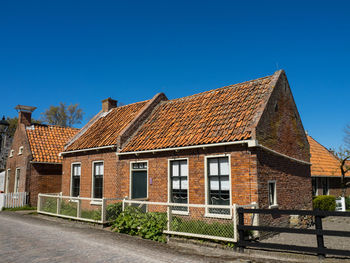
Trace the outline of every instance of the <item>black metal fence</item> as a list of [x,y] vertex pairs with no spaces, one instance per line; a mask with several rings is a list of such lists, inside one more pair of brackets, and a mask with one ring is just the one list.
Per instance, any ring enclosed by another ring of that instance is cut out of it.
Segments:
[[[322,225],[322,218],[327,216],[342,217],[350,217],[350,212],[334,212],[314,210],[290,210],[268,209],[250,209],[238,208],[238,227],[239,239],[237,243],[237,246],[242,249],[246,247],[253,247],[273,249],[277,250],[296,251],[314,253],[321,257],[325,257],[328,254],[342,256],[350,256],[350,250],[331,249],[324,246],[324,236],[350,237],[350,231],[327,230],[323,230]],[[266,214],[275,215],[290,215],[315,216],[315,229],[303,229],[282,227],[264,226],[252,226],[244,225],[244,213]],[[244,232],[248,230],[267,231],[271,232],[284,233],[306,234],[315,235],[317,242],[317,247],[305,246],[289,245],[274,243],[262,243],[244,239]]]

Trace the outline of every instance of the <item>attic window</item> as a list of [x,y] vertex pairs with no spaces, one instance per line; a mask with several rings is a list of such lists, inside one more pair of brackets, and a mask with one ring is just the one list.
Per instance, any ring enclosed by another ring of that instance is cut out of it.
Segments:
[[24,147],[22,146],[18,148],[20,149],[19,150],[18,155],[22,155],[23,153],[23,151]]
[[13,157],[14,153],[14,150],[11,150],[10,153],[9,157]]
[[275,112],[279,111],[278,110],[278,103],[276,103],[275,106]]

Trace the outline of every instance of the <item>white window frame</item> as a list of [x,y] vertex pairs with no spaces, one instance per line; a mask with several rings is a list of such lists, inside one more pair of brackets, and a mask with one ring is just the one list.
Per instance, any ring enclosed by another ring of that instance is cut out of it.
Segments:
[[18,155],[22,155],[23,153],[24,147],[22,146],[19,147]]
[[81,184],[82,171],[82,167],[81,162],[75,162],[71,163],[71,168],[70,183],[70,196],[72,196],[72,191],[73,193],[72,189],[73,177],[73,165],[79,164],[80,166],[80,183],[79,190],[79,194],[78,198],[80,196]]
[[8,193],[9,191],[9,187],[10,177],[11,169],[7,169],[6,180],[5,189],[5,193]]
[[[20,176],[20,170],[21,170],[20,168],[16,168],[15,175],[14,191],[14,193],[18,193],[19,186]],[[19,174],[19,176],[17,175]],[[19,173],[18,172],[19,170]]]
[[[329,195],[330,190],[329,177],[320,177],[321,179],[322,194],[323,195]],[[327,186],[327,193],[325,194],[323,192],[323,182],[322,182],[325,178]]]
[[[205,156],[204,164],[205,186],[205,204],[207,205],[209,204],[208,195],[209,195],[208,188],[208,183],[209,185],[208,178],[208,159],[214,158],[227,157],[228,157],[229,175],[229,183],[230,187],[229,192],[229,205],[232,206],[232,186],[231,169],[232,171],[231,162],[231,155],[229,154],[220,154],[216,155],[211,155]],[[230,219],[232,218],[232,209],[228,209],[230,210],[230,214],[226,215],[210,213],[208,207],[206,207],[205,212],[205,217],[215,218]]]
[[[105,174],[104,160],[97,160],[92,162],[92,167],[91,188],[91,198],[95,198],[93,197],[94,195],[94,167],[95,163],[102,163],[103,165],[103,180],[102,193],[102,197],[103,199],[104,194]],[[95,205],[102,205],[102,200],[101,201],[97,200],[92,200],[90,203],[90,204]]]
[[9,157],[13,157],[14,153],[14,151],[15,150],[11,149]]
[[[277,190],[277,184],[276,180],[269,180],[268,183],[268,202],[269,208],[278,208]],[[270,199],[269,201],[270,193],[270,184],[274,184],[274,198],[273,203],[274,204],[270,205]]]
[[[146,199],[147,201],[149,198],[149,161],[147,160],[138,160],[136,161],[132,161],[130,162],[129,183],[129,199],[131,199],[132,194],[131,196],[132,190],[132,170],[133,172],[132,164],[137,163],[142,163],[146,162],[147,164],[147,168],[145,169],[139,169],[136,171],[147,171],[147,196],[146,198],[142,198],[142,200]],[[133,200],[139,200],[137,199],[132,199]]]
[[[168,159],[168,203],[172,202],[171,201],[171,191],[172,187],[171,182],[171,162],[174,161],[181,161],[186,160],[187,164],[187,179],[188,183],[187,196],[187,200],[188,198],[187,204],[189,204],[190,197],[189,193],[190,187],[190,182],[189,177],[190,179],[189,170],[189,158],[172,158]],[[173,210],[172,213],[175,214],[185,215],[189,215],[189,208],[188,206],[188,211],[179,211]]]

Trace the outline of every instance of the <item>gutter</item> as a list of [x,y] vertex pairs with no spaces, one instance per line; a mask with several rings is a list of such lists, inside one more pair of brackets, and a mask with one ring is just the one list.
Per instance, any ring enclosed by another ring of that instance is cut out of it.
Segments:
[[81,149],[77,150],[67,151],[59,153],[59,156],[63,156],[63,155],[71,153],[84,152],[98,150],[114,148],[118,147],[115,145],[110,145],[108,146],[97,147],[91,148]]
[[31,164],[47,164],[58,165],[62,165],[62,163],[60,162],[44,162],[30,161]]
[[181,150],[194,149],[203,148],[203,149],[211,147],[224,146],[242,144],[247,144],[248,148],[252,148],[257,147],[270,152],[271,153],[291,160],[297,162],[307,165],[313,165],[309,162],[305,161],[295,158],[289,156],[278,152],[269,148],[259,144],[257,140],[243,140],[241,141],[227,142],[221,143],[207,144],[190,146],[178,147],[160,149],[148,150],[141,151],[125,152],[117,152],[116,154],[117,156],[130,155],[134,154],[137,155],[147,153],[153,153],[169,151],[177,151]]

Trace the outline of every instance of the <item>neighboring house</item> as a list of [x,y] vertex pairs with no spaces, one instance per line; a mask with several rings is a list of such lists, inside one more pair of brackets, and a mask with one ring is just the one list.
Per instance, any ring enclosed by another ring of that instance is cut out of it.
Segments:
[[[224,205],[257,203],[261,208],[310,209],[312,205],[309,144],[284,71],[277,71],[274,75],[173,100],[167,100],[164,95],[158,95],[151,101],[141,102],[114,108],[104,107],[103,111],[93,118],[67,146],[63,155],[63,175],[62,190],[64,195],[78,195],[84,197],[127,197],[133,199],[146,199],[150,201]],[[204,213],[209,216],[230,218],[230,212],[226,210],[209,210]]]
[[153,99],[128,105],[117,107],[117,101],[109,98],[102,101],[102,110],[85,125],[77,135],[73,137],[65,147],[65,151],[60,154],[63,156],[63,172],[62,191],[64,195],[98,198],[106,197],[111,198],[118,196],[117,190],[117,179],[116,175],[117,165],[117,159],[116,152],[135,131],[139,126],[151,113],[154,108],[161,101],[167,99],[163,93],[155,95]]
[[15,109],[19,111],[18,125],[15,133],[6,166],[5,192],[29,192],[29,202],[32,206],[36,206],[37,198],[38,193],[57,193],[61,191],[62,173],[62,159],[59,155],[68,139],[76,134],[79,129],[62,127],[51,125],[31,124],[31,114],[37,108],[33,107],[18,105]]
[[2,120],[0,120],[0,171],[4,171],[6,167],[6,163],[7,159],[10,149],[12,143],[12,139],[13,139],[10,135],[9,131],[8,130],[9,124],[6,120],[4,115],[2,118]]
[[[312,167],[311,165],[312,188],[312,192],[314,196],[321,195],[332,195],[339,196],[342,194],[341,181],[341,176],[340,163],[336,156],[313,138],[308,135],[308,139],[310,146],[311,159]],[[345,181],[350,183],[350,177],[346,175]]]

